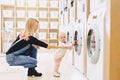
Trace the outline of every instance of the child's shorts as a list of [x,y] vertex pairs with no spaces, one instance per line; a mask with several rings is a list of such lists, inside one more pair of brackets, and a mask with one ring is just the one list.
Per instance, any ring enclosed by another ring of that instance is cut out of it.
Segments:
[[64,57],[65,53],[55,53],[54,57],[56,58],[54,59],[58,59]]

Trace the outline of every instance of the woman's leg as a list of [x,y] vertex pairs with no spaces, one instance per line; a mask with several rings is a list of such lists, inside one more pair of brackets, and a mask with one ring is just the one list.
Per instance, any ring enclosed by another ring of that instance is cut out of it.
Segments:
[[22,53],[20,55],[30,56],[31,57],[36,59],[37,57],[37,48],[33,47],[35,46],[29,46],[31,47],[21,52],[18,53]]
[[14,56],[14,59],[11,65],[14,66],[24,66],[26,68],[31,68],[36,66],[37,64],[37,60],[31,57],[22,55],[18,55],[20,56]]
[[[42,73],[39,73],[35,70],[35,67],[37,65],[37,60],[36,59],[28,56],[23,56],[23,55],[15,56],[13,57],[13,60],[11,60],[11,62],[9,64],[11,64],[11,66],[24,66],[25,68],[28,68],[28,76],[33,76],[34,75],[34,76],[42,76]],[[7,57],[8,57],[8,56]],[[8,59],[8,58],[7,59]]]
[[33,46],[31,46],[30,50],[31,48],[30,53],[30,57],[35,58],[36,60],[37,56],[37,48],[36,48]]
[[[36,63],[35,67],[31,68],[28,69],[28,76],[33,76],[31,75],[38,76],[42,76],[42,73],[37,72],[35,69],[35,68],[37,65]],[[36,48],[33,46],[31,46],[30,51],[30,55],[29,56],[35,59],[37,58],[37,48]]]

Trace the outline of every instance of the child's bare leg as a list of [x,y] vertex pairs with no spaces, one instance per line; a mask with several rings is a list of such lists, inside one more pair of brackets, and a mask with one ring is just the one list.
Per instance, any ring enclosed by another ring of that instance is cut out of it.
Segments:
[[57,72],[58,72],[60,65],[62,58],[58,58],[60,59],[55,59],[55,66],[54,71]]

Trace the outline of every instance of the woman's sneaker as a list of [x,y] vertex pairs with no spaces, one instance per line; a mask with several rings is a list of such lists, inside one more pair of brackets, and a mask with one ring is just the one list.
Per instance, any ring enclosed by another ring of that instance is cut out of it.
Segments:
[[56,77],[60,77],[60,73],[59,72],[55,72],[53,76]]

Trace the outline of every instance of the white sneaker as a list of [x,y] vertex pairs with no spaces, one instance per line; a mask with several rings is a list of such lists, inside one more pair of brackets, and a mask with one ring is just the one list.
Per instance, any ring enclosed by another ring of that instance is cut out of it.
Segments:
[[60,77],[60,73],[59,72],[55,72],[53,76],[56,77]]

